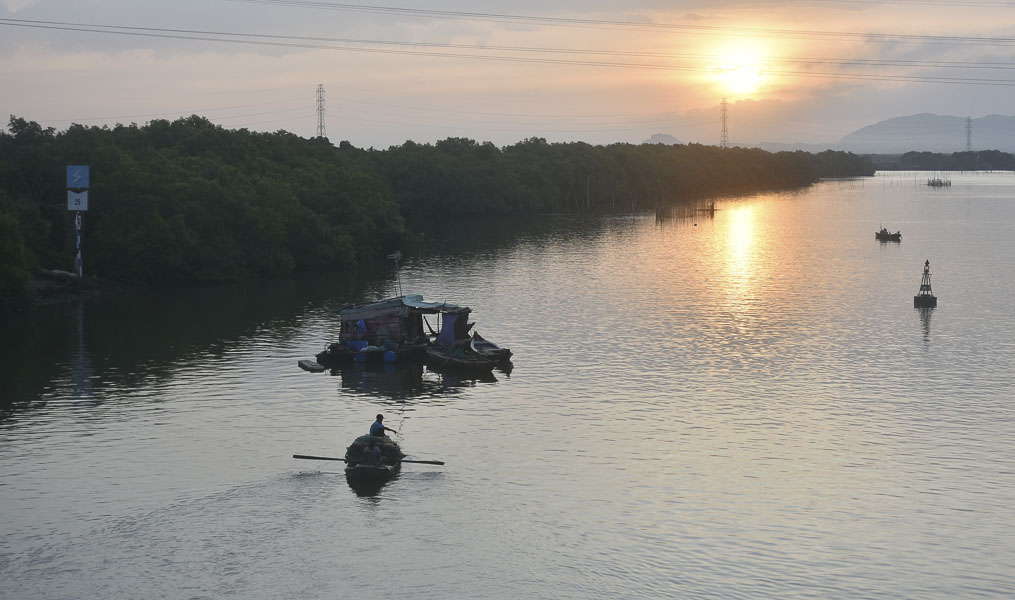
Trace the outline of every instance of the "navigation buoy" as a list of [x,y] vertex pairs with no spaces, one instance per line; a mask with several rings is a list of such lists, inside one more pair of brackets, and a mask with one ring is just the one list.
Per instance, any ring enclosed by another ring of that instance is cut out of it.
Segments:
[[918,294],[914,296],[914,308],[933,308],[937,306],[937,298],[933,295],[931,287],[931,276],[929,268],[929,260],[926,260],[920,287]]

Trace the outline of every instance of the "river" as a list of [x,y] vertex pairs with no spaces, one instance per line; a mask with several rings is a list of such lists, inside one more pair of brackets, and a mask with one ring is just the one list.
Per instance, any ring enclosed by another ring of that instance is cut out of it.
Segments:
[[[928,188],[925,173],[880,173],[871,178],[827,181],[800,191],[715,200],[715,210],[473,221],[425,231],[396,274],[390,263],[374,270],[232,286],[103,296],[75,304],[45,307],[0,327],[0,598],[7,600],[80,599],[481,598],[1009,598],[1015,591],[1015,410],[1015,255],[1015,173],[951,173],[951,187]],[[480,334],[514,351],[514,369],[481,381],[445,376],[414,365],[308,374],[296,367],[337,337],[337,310],[345,304],[397,295],[399,290],[470,306]],[[446,465],[406,464],[397,478],[370,494],[349,487],[339,463],[292,460],[293,453],[339,456],[380,411],[412,458],[445,460]],[[912,308],[927,259],[939,307],[923,311]],[[904,235],[901,243],[878,243],[872,234],[883,225]]]

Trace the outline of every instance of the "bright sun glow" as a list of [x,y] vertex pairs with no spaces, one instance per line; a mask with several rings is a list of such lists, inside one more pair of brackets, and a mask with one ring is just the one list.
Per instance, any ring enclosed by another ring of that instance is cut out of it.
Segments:
[[713,69],[713,75],[724,93],[736,96],[746,96],[756,93],[764,83],[765,75],[761,66],[762,56],[757,48],[741,46],[734,48],[727,48],[717,56],[716,65]]

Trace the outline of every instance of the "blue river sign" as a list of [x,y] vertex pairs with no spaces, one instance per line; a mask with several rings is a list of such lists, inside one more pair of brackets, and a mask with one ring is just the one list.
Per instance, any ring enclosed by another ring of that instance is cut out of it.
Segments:
[[67,182],[66,187],[73,189],[81,189],[89,187],[89,166],[85,165],[68,165],[66,169],[66,174]]

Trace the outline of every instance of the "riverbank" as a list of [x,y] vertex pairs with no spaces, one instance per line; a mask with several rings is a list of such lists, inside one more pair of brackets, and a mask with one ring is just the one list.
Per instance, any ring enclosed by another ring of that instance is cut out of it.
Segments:
[[[722,197],[801,188],[828,177],[873,175],[869,159],[842,152],[771,152],[750,148],[723,148],[699,145],[553,143],[534,137],[504,148],[463,138],[449,138],[432,144],[406,143],[383,150],[363,149],[321,138],[307,140],[286,132],[267,134],[228,130],[194,115],[185,119],[110,129],[75,126],[61,133],[12,116],[8,134],[0,131],[0,163],[14,167],[0,173],[0,297],[0,304],[23,304],[28,298],[32,266],[58,264],[78,242],[74,215],[67,210],[63,176],[68,156],[95,175],[89,191],[96,199],[81,223],[88,273],[117,280],[149,282],[231,282],[356,268],[406,246],[405,219],[419,217],[502,219],[508,216],[650,210],[699,198]],[[93,287],[65,283],[40,287],[47,300],[95,292]]]
[[92,297],[103,295],[118,294],[136,291],[142,288],[141,284],[113,281],[96,277],[79,278],[76,274],[64,271],[37,269],[33,275],[31,290],[32,306],[36,307],[57,304],[73,302]]

